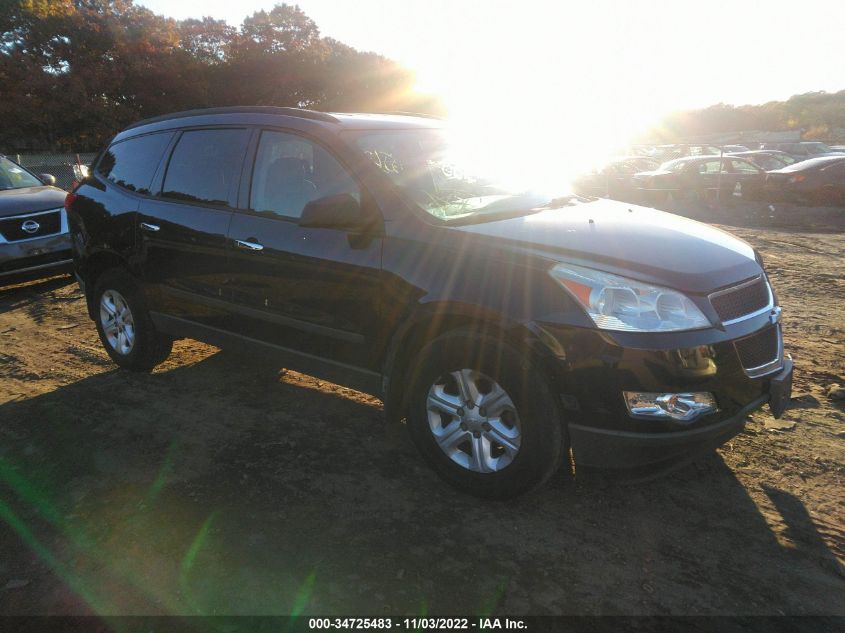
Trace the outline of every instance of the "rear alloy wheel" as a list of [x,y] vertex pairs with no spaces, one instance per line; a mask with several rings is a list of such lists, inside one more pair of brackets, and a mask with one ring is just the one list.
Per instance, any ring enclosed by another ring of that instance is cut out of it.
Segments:
[[545,376],[538,371],[524,350],[520,350],[503,341],[466,330],[459,330],[439,337],[419,351],[416,363],[411,369],[407,419],[410,436],[423,456],[441,478],[464,492],[487,498],[505,499],[529,492],[544,483],[561,465],[565,454],[565,427],[561,420],[559,407]]
[[135,341],[135,327],[132,313],[126,301],[118,291],[109,289],[102,294],[100,301],[100,322],[107,342],[114,351],[122,355],[127,355],[132,351]]
[[112,270],[105,273],[97,280],[93,298],[96,308],[96,325],[102,344],[113,361],[122,368],[137,371],[149,371],[169,357],[172,347],[172,338],[157,332],[147,310],[141,293],[131,276],[122,270]]

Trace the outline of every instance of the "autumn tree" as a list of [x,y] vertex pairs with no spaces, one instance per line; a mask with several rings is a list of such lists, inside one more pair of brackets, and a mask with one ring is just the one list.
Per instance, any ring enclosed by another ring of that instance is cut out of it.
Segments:
[[125,125],[141,118],[183,109],[233,104],[276,105],[338,110],[437,110],[440,104],[422,99],[412,92],[413,74],[380,55],[361,52],[320,35],[319,27],[297,6],[282,4],[246,17],[239,29],[209,17],[176,21],[156,14],[127,0],[0,0],[0,115],[5,124],[0,130],[0,151],[65,148],[78,151],[98,148]]

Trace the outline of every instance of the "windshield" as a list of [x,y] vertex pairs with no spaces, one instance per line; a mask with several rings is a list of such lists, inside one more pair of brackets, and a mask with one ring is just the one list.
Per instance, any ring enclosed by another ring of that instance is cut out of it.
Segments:
[[43,183],[37,178],[12,161],[4,157],[0,157],[0,190],[4,190],[30,187],[43,186]]
[[675,172],[681,171],[689,161],[683,158],[681,159],[677,159],[663,163],[659,168],[660,171]]
[[[403,129],[399,130],[369,130],[352,132],[355,144],[417,205],[435,217],[443,220],[482,221],[503,215],[525,215],[546,208],[575,202],[579,199],[568,193],[553,195],[525,189],[506,183],[504,178],[494,176],[459,150],[445,131],[438,129]],[[496,161],[484,161],[489,165]]]

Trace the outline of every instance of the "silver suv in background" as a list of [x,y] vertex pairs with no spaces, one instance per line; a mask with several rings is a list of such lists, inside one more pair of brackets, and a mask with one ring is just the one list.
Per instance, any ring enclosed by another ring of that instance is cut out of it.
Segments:
[[11,283],[71,271],[72,261],[66,211],[64,207],[65,191],[54,186],[55,178],[48,174],[36,176],[5,156],[0,155],[0,287]]

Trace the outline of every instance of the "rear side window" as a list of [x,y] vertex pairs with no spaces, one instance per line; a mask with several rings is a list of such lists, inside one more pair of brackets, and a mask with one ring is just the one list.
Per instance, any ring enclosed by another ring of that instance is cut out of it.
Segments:
[[149,194],[152,180],[163,154],[172,137],[172,132],[165,132],[137,137],[115,143],[104,153],[97,167],[97,172],[111,182],[132,191],[143,194]]
[[244,129],[214,129],[185,131],[175,146],[168,165],[162,188],[161,196],[166,198],[224,206],[228,206],[240,174],[242,162],[249,136],[248,131]]

